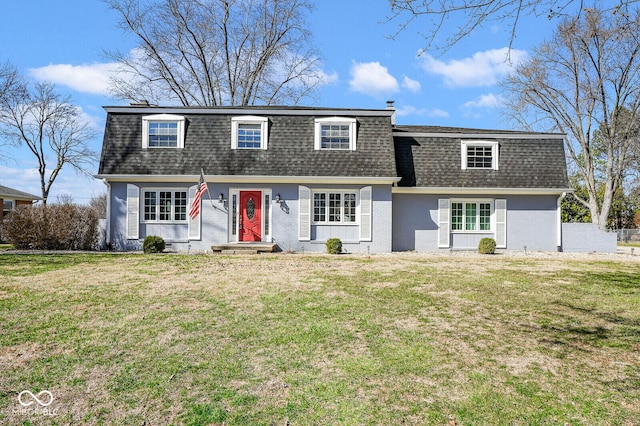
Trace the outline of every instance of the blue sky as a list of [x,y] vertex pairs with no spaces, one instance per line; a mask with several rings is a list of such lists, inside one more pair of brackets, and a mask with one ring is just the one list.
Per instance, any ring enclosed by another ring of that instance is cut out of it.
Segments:
[[[385,22],[390,12],[387,0],[316,0],[316,8],[310,19],[312,36],[320,53],[327,82],[320,90],[313,106],[366,108],[384,108],[386,100],[394,100],[398,113],[397,124],[419,124],[483,128],[508,128],[500,115],[501,96],[497,83],[510,67],[505,60],[510,28],[496,21],[478,30],[446,53],[428,52],[418,55],[425,43],[419,32],[428,26],[428,20],[418,21],[392,41],[389,36],[395,33],[398,22]],[[2,2],[3,23],[0,27],[0,62],[10,61],[32,81],[53,81],[61,94],[69,94],[98,131],[102,131],[106,115],[102,107],[106,105],[123,105],[123,101],[110,98],[106,90],[110,65],[100,52],[116,49],[126,52],[134,47],[136,41],[116,27],[118,17],[99,0],[27,0]],[[36,194],[41,194],[35,162],[24,149],[12,149],[12,160],[0,165],[0,184]],[[531,16],[521,20],[511,56],[512,62],[525,58],[530,49],[551,35],[557,22]],[[105,191],[101,182],[80,176],[67,168],[54,184],[50,197],[51,202],[64,193],[71,195],[76,202],[83,203]],[[94,149],[100,151],[102,136],[91,142]]]

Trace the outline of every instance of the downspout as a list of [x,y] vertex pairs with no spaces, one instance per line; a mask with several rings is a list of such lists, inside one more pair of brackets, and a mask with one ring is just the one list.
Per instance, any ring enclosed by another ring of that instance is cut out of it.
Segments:
[[558,197],[557,204],[557,251],[559,252],[563,251],[562,242],[562,209],[561,205],[562,201],[567,194],[568,193],[564,192]]
[[111,248],[111,234],[110,230],[111,214],[111,186],[107,180],[103,178],[103,182],[107,187],[106,210],[106,217],[105,232],[106,236],[105,241],[107,248]]

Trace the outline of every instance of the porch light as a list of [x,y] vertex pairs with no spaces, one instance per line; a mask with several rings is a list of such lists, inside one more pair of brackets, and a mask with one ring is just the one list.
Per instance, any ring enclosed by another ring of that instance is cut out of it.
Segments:
[[276,203],[280,204],[282,202],[280,194],[278,194],[280,193],[276,194],[275,201]]
[[220,193],[218,197],[218,202],[221,203],[225,202],[226,200],[225,201],[223,193]]

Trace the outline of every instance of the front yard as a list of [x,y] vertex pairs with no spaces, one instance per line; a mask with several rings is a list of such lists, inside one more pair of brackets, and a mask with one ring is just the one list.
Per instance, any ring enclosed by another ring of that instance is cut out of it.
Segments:
[[450,425],[606,424],[635,425],[640,423],[640,256],[541,256],[420,255],[342,256],[286,254],[232,257],[196,255],[126,255],[122,254],[22,255],[2,253],[0,261],[0,424],[179,424],[192,425],[421,424]]

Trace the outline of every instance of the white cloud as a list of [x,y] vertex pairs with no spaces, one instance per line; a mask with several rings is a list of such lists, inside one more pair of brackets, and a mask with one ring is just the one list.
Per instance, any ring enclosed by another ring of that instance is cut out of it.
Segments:
[[[60,174],[52,185],[49,197],[49,202],[56,202],[59,196],[70,195],[77,204],[87,204],[91,198],[97,197],[106,192],[106,188],[102,181],[82,175],[78,174],[68,166],[63,168]],[[40,180],[38,169],[29,167],[21,168],[16,168],[4,166],[0,166],[0,180],[3,185],[35,195],[41,196]]]
[[63,85],[79,92],[107,96],[109,92],[110,77],[114,74],[118,66],[116,63],[96,63],[94,64],[77,65],[63,64],[52,64],[43,67],[30,69],[29,72],[31,76],[40,81],[48,81],[59,85]]
[[356,63],[355,61],[350,71],[352,78],[349,82],[350,88],[353,91],[374,96],[379,96],[397,92],[399,88],[398,80],[389,73],[387,68],[383,66],[378,62]]
[[429,54],[423,53],[421,57],[423,69],[429,73],[441,76],[448,87],[473,87],[490,86],[494,85],[503,77],[507,74],[519,63],[527,57],[527,52],[522,50],[513,49],[510,51],[506,46],[505,48],[488,50],[475,53],[473,56],[461,59],[455,59],[447,62],[436,59]]
[[402,83],[402,87],[407,89],[411,92],[414,93],[418,93],[421,89],[421,83],[406,76],[404,76],[403,79]]
[[426,108],[417,108],[413,106],[408,105],[396,110],[396,114],[399,116],[405,116],[414,115],[427,117],[434,118],[445,118],[449,117],[449,113],[447,111],[437,108],[428,109]]
[[339,77],[337,72],[327,73],[321,70],[319,72],[321,84],[324,85],[329,85],[337,83]]
[[496,95],[492,93],[482,95],[474,100],[466,102],[463,106],[465,108],[485,108],[494,109],[502,107],[504,105],[505,101],[504,97],[500,95]]
[[0,180],[4,186],[5,186],[35,195],[41,195],[41,192],[39,180],[39,173],[37,168],[24,168],[22,169],[5,166],[0,166]]

